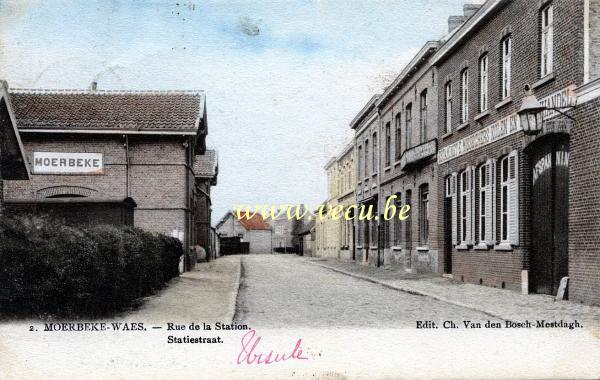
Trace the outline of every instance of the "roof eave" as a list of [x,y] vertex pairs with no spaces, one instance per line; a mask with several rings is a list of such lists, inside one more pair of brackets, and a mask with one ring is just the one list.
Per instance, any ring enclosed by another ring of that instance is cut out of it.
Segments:
[[367,103],[355,117],[350,123],[350,127],[353,129],[357,128],[360,122],[375,106],[375,104],[377,100],[380,96],[380,94],[376,94],[371,97],[371,98]]
[[511,1],[512,0],[487,0],[467,21],[463,23],[439,49],[432,59],[432,65],[436,65],[459,46],[468,36],[473,29],[480,25],[491,16],[502,6]]

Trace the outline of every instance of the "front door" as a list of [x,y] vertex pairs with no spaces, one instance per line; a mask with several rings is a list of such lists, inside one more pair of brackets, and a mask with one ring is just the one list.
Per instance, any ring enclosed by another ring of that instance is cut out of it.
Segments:
[[457,227],[452,224],[452,197],[445,197],[444,203],[445,209],[445,214],[444,245],[444,274],[452,274],[452,229]]
[[561,278],[568,275],[568,203],[569,181],[569,142],[567,137],[547,137],[532,149],[531,157],[532,183],[531,205],[532,209],[531,225],[532,231],[532,249],[530,261],[531,287],[533,292],[544,294],[556,295]]

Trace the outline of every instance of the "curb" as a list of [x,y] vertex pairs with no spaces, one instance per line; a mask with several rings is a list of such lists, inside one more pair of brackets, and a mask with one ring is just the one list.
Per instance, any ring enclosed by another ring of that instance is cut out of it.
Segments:
[[414,295],[429,297],[446,303],[476,311],[487,315],[491,317],[513,322],[515,321],[507,317],[481,308],[481,307],[452,300],[446,298],[435,294],[421,291],[409,288],[401,287],[370,277],[350,272],[316,262],[310,262],[311,264],[342,274],[355,278],[363,280],[380,285],[395,290]]
[[228,323],[233,323],[237,310],[237,300],[241,283],[242,261],[241,256],[238,256],[238,263],[237,270],[235,276],[235,283],[236,285],[231,293],[230,304],[233,305],[230,309],[227,314],[226,319]]

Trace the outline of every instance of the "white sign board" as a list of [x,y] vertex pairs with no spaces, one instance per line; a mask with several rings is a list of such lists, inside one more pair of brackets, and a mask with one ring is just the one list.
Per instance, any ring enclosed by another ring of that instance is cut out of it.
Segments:
[[52,152],[33,152],[33,173],[36,174],[98,174],[103,174],[103,155],[100,153],[74,153]]

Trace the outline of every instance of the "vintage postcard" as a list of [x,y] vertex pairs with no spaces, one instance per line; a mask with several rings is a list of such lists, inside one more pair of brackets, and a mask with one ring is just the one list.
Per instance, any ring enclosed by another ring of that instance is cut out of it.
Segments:
[[600,379],[600,0],[0,0],[0,379],[565,379]]

